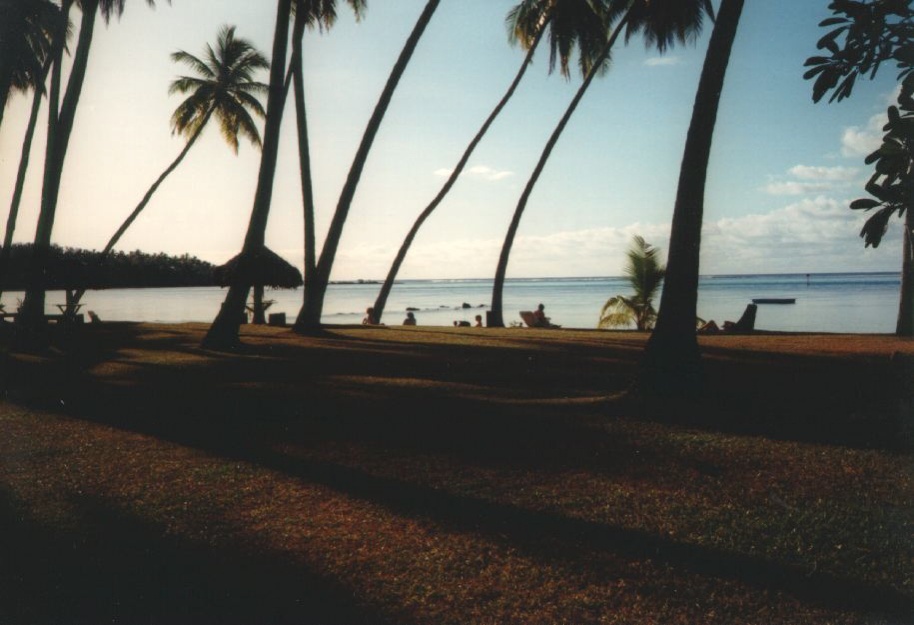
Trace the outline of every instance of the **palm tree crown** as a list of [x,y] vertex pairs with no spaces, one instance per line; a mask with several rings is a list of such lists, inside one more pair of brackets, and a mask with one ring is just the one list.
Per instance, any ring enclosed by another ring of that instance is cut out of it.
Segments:
[[629,15],[626,27],[626,43],[633,36],[641,34],[647,48],[652,48],[663,54],[677,42],[685,44],[695,43],[702,30],[705,14],[714,20],[714,11],[710,0],[618,0],[610,1],[609,18],[613,20],[627,11]]
[[181,76],[172,83],[168,93],[190,93],[189,97],[180,104],[172,116],[172,127],[174,132],[190,137],[194,136],[208,120],[211,115],[216,115],[224,139],[237,153],[239,145],[238,136],[242,135],[248,138],[252,144],[261,147],[261,137],[251,113],[263,118],[266,114],[256,95],[267,91],[267,85],[254,80],[255,71],[269,68],[269,62],[248,41],[235,37],[235,28],[226,26],[219,31],[215,49],[208,44],[203,60],[184,51],[173,52],[171,59],[189,66],[198,76]]
[[653,300],[663,281],[665,270],[658,260],[659,250],[650,245],[640,236],[636,236],[627,254],[628,261],[625,268],[625,274],[634,292],[632,297],[616,296],[607,301],[601,312],[599,327],[615,327],[626,326],[633,323],[638,330],[647,330],[652,328],[656,319],[656,311],[653,306]]
[[[337,0],[293,0],[291,7],[292,16],[297,17],[300,11],[305,13],[304,23],[310,28],[316,28],[322,32],[331,28],[335,23],[337,16],[336,8]],[[367,6],[366,0],[345,0],[350,6],[357,20],[361,19]]]
[[594,64],[606,41],[607,33],[606,21],[608,17],[606,0],[523,0],[507,13],[506,22],[511,43],[519,43],[526,51],[532,46],[543,28],[548,28],[548,39],[550,51],[549,72],[554,71],[557,64],[562,75],[570,78],[570,65],[576,48],[578,53],[578,63],[582,74],[586,74]]
[[57,22],[60,18],[60,8],[49,0],[18,0],[10,4],[3,3],[0,13],[0,86],[4,99],[10,90],[28,91],[43,81],[42,65],[49,54]]

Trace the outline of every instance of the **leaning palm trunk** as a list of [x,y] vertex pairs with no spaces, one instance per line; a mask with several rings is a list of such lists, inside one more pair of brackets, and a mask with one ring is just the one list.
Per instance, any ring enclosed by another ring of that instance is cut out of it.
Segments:
[[[193,133],[180,153],[156,180],[147,191],[139,203],[112,236],[98,257],[98,262],[102,261],[107,257],[126,231],[138,217],[148,204],[154,194],[167,177],[179,166],[202,133],[214,109],[211,107],[204,116],[200,124]],[[79,288],[72,297],[73,304],[78,304],[84,295],[86,288]]]
[[85,0],[81,6],[82,17],[78,40],[65,94],[61,103],[62,62],[66,31],[72,0],[64,0],[61,7],[61,23],[54,42],[52,75],[49,101],[48,130],[40,210],[29,271],[29,280],[18,322],[27,326],[38,326],[43,319],[45,304],[46,265],[50,249],[50,241],[55,218],[65,158],[78,104],[88,65],[88,57],[94,32],[98,0]]
[[325,297],[334,260],[342,234],[344,225],[372,145],[395,90],[426,28],[441,0],[428,0],[428,1],[395,64],[367,126],[344,186],[325,241],[320,258],[313,273],[313,278],[307,281],[305,287],[304,303],[293,328],[297,331],[306,331],[319,327]]
[[503,308],[503,289],[510,252],[524,211],[534,187],[540,176],[553,150],[566,126],[586,92],[603,65],[628,20],[631,13],[631,8],[620,20],[598,56],[588,71],[585,78],[547,142],[535,167],[521,195],[504,241],[500,255],[493,286],[492,303],[487,325],[491,327],[504,327]]
[[[288,29],[292,0],[278,0],[273,45],[266,119],[263,137],[263,148],[253,208],[242,251],[244,255],[263,246],[272,198],[273,186],[277,162],[281,123],[285,100],[285,62],[288,46]],[[250,287],[240,284],[233,284],[229,288],[221,308],[203,340],[203,346],[220,349],[228,349],[237,346],[239,329]]]
[[702,378],[696,329],[699,259],[706,178],[716,118],[730,54],[745,0],[723,0],[710,40],[697,92],[683,157],[673,217],[665,282],[655,329],[646,347],[639,383],[642,391],[649,394],[676,395],[695,395],[701,392]]
[[300,179],[302,194],[304,230],[304,269],[303,276],[305,293],[314,274],[316,261],[315,221],[313,188],[304,84],[303,55],[303,38],[306,22],[305,10],[296,11],[296,18],[293,31],[291,66],[292,78],[294,92],[299,151]]
[[41,84],[36,84],[29,119],[24,137],[18,170],[6,226],[3,246],[0,250],[0,295],[2,295],[3,283],[8,265],[11,252],[12,242],[18,218],[18,214],[24,189],[25,180],[29,165],[31,149],[40,109],[42,98],[44,94],[44,83],[51,66],[50,59],[45,64],[41,73]]
[[458,179],[475,149],[487,132],[489,128],[512,97],[531,63],[536,49],[548,25],[544,23],[533,40],[522,64],[510,86],[467,147],[458,163],[437,195],[418,217],[400,247],[374,304],[375,321],[380,323],[389,294],[393,287],[397,274],[414,239],[422,225],[443,200]]

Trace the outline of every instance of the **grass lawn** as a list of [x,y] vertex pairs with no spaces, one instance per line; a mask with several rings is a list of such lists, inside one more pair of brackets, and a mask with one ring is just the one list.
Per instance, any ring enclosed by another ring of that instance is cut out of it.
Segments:
[[40,354],[2,352],[4,395],[0,412],[0,623],[240,624],[245,623],[433,624],[624,623],[689,624],[914,623],[914,342],[887,336],[763,334],[701,337],[707,385],[703,399],[687,404],[640,403],[627,395],[646,336],[637,333],[559,330],[337,327],[307,338],[276,327],[244,327],[244,348],[233,355],[201,350],[203,326],[106,323],[55,336],[50,350]]

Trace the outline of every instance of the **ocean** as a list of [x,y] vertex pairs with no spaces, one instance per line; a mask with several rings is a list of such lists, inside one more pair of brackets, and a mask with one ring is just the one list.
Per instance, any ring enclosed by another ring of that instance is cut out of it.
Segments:
[[[899,299],[900,273],[776,274],[704,276],[700,279],[698,313],[705,320],[736,321],[753,298],[796,298],[795,305],[758,305],[756,328],[768,330],[814,332],[893,333]],[[504,292],[505,323],[520,322],[519,311],[534,309],[541,302],[554,323],[573,328],[595,328],[603,304],[612,296],[631,294],[624,277],[596,278],[536,278],[507,280]],[[190,288],[118,289],[87,292],[83,299],[85,310],[94,310],[103,321],[212,322],[226,291],[216,287]],[[470,279],[462,280],[402,280],[393,289],[382,321],[390,326],[402,323],[407,307],[418,309],[415,314],[420,325],[446,326],[458,321],[472,321],[476,314],[484,316],[491,298],[492,279]],[[327,295],[323,320],[327,324],[358,324],[364,316],[366,307],[372,305],[381,285],[374,283],[331,284]],[[284,312],[291,324],[301,306],[302,290],[267,290],[266,298],[276,300],[268,312]],[[48,313],[58,312],[55,305],[65,302],[62,291],[48,293]],[[7,310],[14,310],[23,293],[4,293],[2,300]]]

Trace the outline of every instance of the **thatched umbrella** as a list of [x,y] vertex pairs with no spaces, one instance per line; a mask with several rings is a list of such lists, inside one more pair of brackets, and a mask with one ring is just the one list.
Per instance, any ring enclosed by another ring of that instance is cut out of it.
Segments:
[[263,294],[265,285],[276,288],[295,288],[303,284],[303,277],[299,270],[263,245],[248,254],[241,253],[214,270],[215,281],[220,286],[253,287],[253,323],[261,324],[265,323]]

